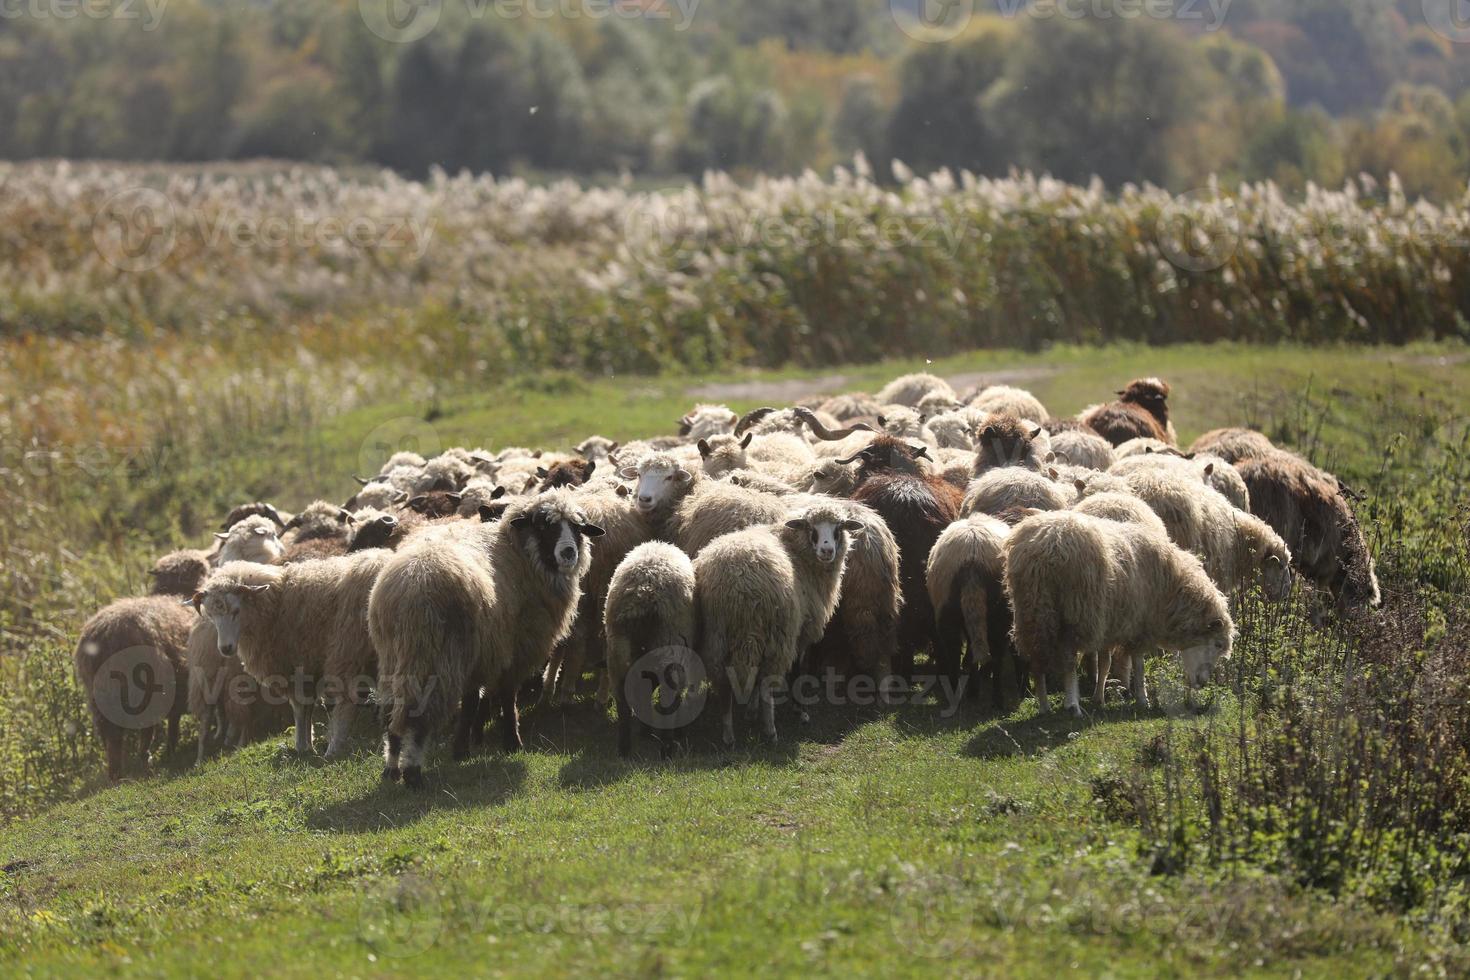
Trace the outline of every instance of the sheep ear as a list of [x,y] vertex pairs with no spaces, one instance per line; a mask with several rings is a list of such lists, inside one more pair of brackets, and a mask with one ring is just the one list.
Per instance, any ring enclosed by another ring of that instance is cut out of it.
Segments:
[[587,537],[599,537],[605,535],[606,531],[602,527],[589,523],[583,523],[578,526],[578,530]]
[[495,521],[498,516],[495,509],[482,504],[478,509],[478,514],[479,520],[483,523],[490,523]]
[[697,441],[696,446],[701,456],[702,457],[706,458],[710,455],[711,451],[710,445],[706,439],[701,439]]
[[625,485],[619,484],[616,488],[616,492],[619,497],[626,497],[630,495],[632,491]]
[[544,480],[549,474],[547,469],[543,467],[538,467],[535,471],[537,477]]
[[214,535],[215,538],[221,541],[227,540],[230,534],[223,532],[216,532]]
[[621,442],[614,442],[608,449],[608,454],[610,460],[613,455],[621,446]]
[[1044,430],[1041,426],[1037,425],[1032,431],[1031,436],[1033,439],[1041,435]]
[[411,508],[417,509],[427,503],[428,499],[427,495],[420,495],[414,497],[407,502],[407,505]]
[[1205,478],[1213,475],[1215,467],[1213,463],[1208,463],[1205,467],[1203,471]]
[[675,471],[674,474],[675,478],[680,482],[689,482],[692,478],[692,474],[688,471],[682,468]]
[[630,480],[636,479],[640,476],[638,468],[630,465],[619,469],[616,473],[620,478]]
[[1074,480],[1074,488],[1081,494],[1085,494],[1087,489],[1087,485],[1085,481],[1081,479]]
[[881,428],[887,428],[887,422],[885,416],[881,414],[877,416],[877,420]]
[[408,501],[409,495],[407,491],[398,491],[392,499],[392,502],[396,504],[402,504]]
[[789,529],[799,530],[808,529],[809,523],[804,519],[796,518],[787,521],[785,525]]
[[1058,470],[1055,468],[1049,468],[1047,472],[1049,477],[1054,481],[1058,480],[1060,475]]
[[531,458],[538,459],[542,458],[544,450],[538,449],[531,454]]
[[589,461],[587,468],[584,475],[584,478],[589,478],[596,470],[596,461]]
[[532,518],[528,515],[523,515],[512,519],[511,524],[517,528],[524,528],[530,525]]
[[463,499],[463,494],[459,492],[448,492],[445,496],[454,503],[457,504],[461,503]]
[[499,500],[507,494],[507,489],[503,486],[497,486],[491,494],[491,500]]
[[185,606],[192,606],[196,612],[202,614],[202,605],[207,597],[207,593],[203,591],[196,591],[192,596],[182,600],[181,604]]
[[343,523],[352,524],[354,519],[351,513],[344,508],[339,508],[337,515],[337,519],[339,523]]
[[748,448],[753,439],[753,433],[747,433],[739,445],[743,449]]
[[842,522],[841,526],[843,530],[854,536],[860,536],[865,532],[866,526],[862,522],[855,520],[847,520]]
[[1114,393],[1120,397],[1126,394],[1126,389],[1122,390],[1118,390]]
[[928,414],[922,413],[918,415],[918,420],[921,425],[925,423],[928,418]]
[[1151,455],[1156,452],[1155,447],[1150,445],[1145,448],[1145,455]]
[[928,447],[922,446],[909,446],[911,458],[916,459],[922,458],[932,460],[928,453]]

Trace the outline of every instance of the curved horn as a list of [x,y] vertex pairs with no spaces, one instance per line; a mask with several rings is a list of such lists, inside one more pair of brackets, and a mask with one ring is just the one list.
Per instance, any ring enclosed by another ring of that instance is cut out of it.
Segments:
[[860,452],[847,458],[834,460],[840,465],[848,465],[859,460],[864,458],[864,452]]
[[836,430],[828,430],[811,409],[804,407],[793,408],[793,414],[808,427],[816,438],[823,441],[839,441],[859,431],[872,431],[871,427],[863,423]]
[[735,428],[734,435],[738,437],[744,433],[746,429],[768,416],[774,413],[778,410],[772,407],[763,407],[752,410],[740,419]]

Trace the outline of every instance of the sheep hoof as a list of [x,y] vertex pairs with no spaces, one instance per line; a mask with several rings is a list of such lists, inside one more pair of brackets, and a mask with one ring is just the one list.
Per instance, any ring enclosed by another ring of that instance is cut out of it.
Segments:
[[382,771],[381,776],[382,781],[386,783],[395,783],[399,780],[401,775],[400,771],[397,767],[385,766]]
[[402,771],[402,781],[405,787],[414,790],[424,789],[425,781],[421,767],[413,766],[415,767],[405,767]]
[[1080,718],[1084,717],[1084,713],[1080,706],[1081,705],[1070,705],[1069,710],[1073,717],[1081,719]]

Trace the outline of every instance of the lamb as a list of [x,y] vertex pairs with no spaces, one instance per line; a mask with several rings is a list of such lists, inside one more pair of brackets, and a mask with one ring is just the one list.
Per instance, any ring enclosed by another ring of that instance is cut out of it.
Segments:
[[892,437],[880,436],[858,455],[840,462],[845,464],[861,460],[854,500],[872,507],[890,528],[899,547],[901,592],[903,599],[895,671],[907,676],[912,673],[914,656],[919,649],[935,649],[935,620],[924,582],[924,570],[930,550],[941,532],[958,517],[962,492],[932,473],[927,467],[928,457],[926,446],[912,446]]
[[167,724],[167,752],[177,748],[180,718],[187,701],[188,679],[184,651],[194,619],[176,597],[159,595],[118,600],[96,613],[83,626],[74,656],[74,673],[88,703],[96,732],[106,751],[108,779],[115,783],[123,777],[125,738],[130,731],[138,734],[140,759],[145,768],[159,724]]
[[1049,451],[1049,439],[1041,427],[1009,415],[989,415],[976,431],[975,440],[976,452],[972,472],[972,476],[979,477],[991,469],[1016,466],[1035,471],[1042,470],[1042,461]]
[[228,563],[213,575],[193,601],[209,618],[216,629],[220,655],[238,658],[248,673],[266,686],[286,683],[296,729],[296,752],[302,756],[312,754],[312,716],[317,700],[325,700],[330,714],[326,758],[337,758],[345,752],[355,710],[376,671],[376,654],[367,626],[368,596],[378,575],[391,554],[378,548],[351,555],[276,567],[242,562]]
[[937,392],[942,394],[952,401],[956,400],[954,391],[947,381],[932,374],[924,373],[915,373],[902,376],[892,381],[879,391],[875,397],[879,404],[885,406],[902,406],[910,408],[916,407],[924,397]]
[[1216,662],[1230,655],[1235,630],[1225,599],[1197,559],[1145,528],[1069,511],[1030,516],[1013,530],[1005,545],[1005,580],[1014,615],[1013,637],[1019,654],[1030,663],[1040,712],[1050,711],[1046,687],[1047,671],[1063,675],[1066,707],[1076,715],[1081,714],[1078,678],[1079,653],[1096,653],[1099,677],[1106,678],[1113,649],[1120,649],[1131,659],[1133,692],[1140,704],[1147,704],[1142,658],[1149,649],[1179,650],[1187,682],[1193,689],[1207,685]]
[[1234,465],[1247,458],[1264,457],[1277,450],[1269,438],[1260,432],[1244,428],[1223,428],[1212,430],[1199,437],[1190,448],[1193,453],[1208,453],[1219,457]]
[[1172,446],[1178,443],[1168,415],[1167,399],[1170,392],[1169,385],[1156,377],[1132,381],[1125,389],[1118,392],[1119,401],[1086,409],[1077,418],[1115,446],[1137,437],[1152,437]]
[[691,443],[701,439],[705,439],[718,435],[728,435],[733,433],[739,419],[735,412],[723,405],[700,404],[680,419],[678,430],[679,435]]
[[1032,394],[1026,390],[1003,385],[996,385],[984,389],[968,403],[970,407],[990,414],[1007,414],[1041,426],[1049,420],[1049,414],[1040,401]]
[[1077,428],[1049,434],[1051,451],[1070,464],[1094,470],[1105,471],[1116,462],[1115,452],[1108,441],[1088,430]]
[[[629,673],[635,663],[654,673],[666,693],[679,683],[672,675],[688,667],[688,658],[697,639],[695,624],[695,569],[688,555],[664,542],[647,542],[632,550],[617,566],[607,590],[603,619],[607,640],[609,678],[616,698],[619,754],[625,757],[631,753],[634,719],[647,723],[655,715],[651,697],[654,687],[635,684],[630,692]],[[633,704],[630,693],[649,694],[649,698]]]
[[602,536],[603,529],[589,523],[573,491],[559,490],[516,502],[497,523],[448,526],[409,544],[386,560],[368,602],[369,633],[380,657],[379,700],[386,705],[385,780],[401,779],[410,789],[423,786],[423,763],[431,732],[447,720],[452,706],[464,699],[455,754],[468,748],[467,727],[476,722],[482,686],[502,709],[504,747],[510,751],[521,749],[517,701],[520,685],[544,667],[554,648],[570,631],[592,556],[588,539]]
[[695,598],[700,627],[700,652],[722,710],[724,743],[734,744],[733,709],[735,693],[757,691],[766,740],[776,739],[773,682],[786,676],[805,649],[820,640],[836,607],[851,535],[862,533],[863,523],[848,517],[841,505],[833,501],[802,509],[781,525],[764,525],[727,535],[708,546],[695,562]]
[[930,554],[926,571],[928,593],[937,617],[939,645],[935,658],[940,671],[956,681],[961,676],[963,647],[968,644],[968,658],[974,671],[990,673],[997,707],[1005,707],[1003,656],[1009,650],[1010,612],[1004,589],[1003,547],[1011,529],[995,517],[978,514],[951,524],[936,542]]
[[1071,503],[1073,498],[1069,488],[1059,484],[1045,475],[1017,467],[1005,467],[993,470],[971,483],[961,502],[958,513],[965,517],[982,514],[998,517],[1023,509],[1050,511],[1065,510]]
[[1381,602],[1381,593],[1370,549],[1344,489],[1336,479],[1292,454],[1276,451],[1261,456],[1242,458],[1236,466],[1249,491],[1252,513],[1270,525],[1289,547],[1296,568],[1305,578],[1327,589],[1339,606],[1376,608]]

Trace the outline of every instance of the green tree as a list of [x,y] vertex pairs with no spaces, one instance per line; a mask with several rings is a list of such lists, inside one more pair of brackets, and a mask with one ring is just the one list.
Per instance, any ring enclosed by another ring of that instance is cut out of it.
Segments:
[[1003,171],[1013,161],[1013,148],[997,140],[982,113],[982,98],[1002,76],[1006,65],[1008,31],[994,30],[944,43],[916,46],[900,65],[901,92],[888,124],[887,143],[893,154],[920,171],[945,166],[985,173]]

